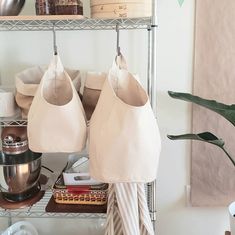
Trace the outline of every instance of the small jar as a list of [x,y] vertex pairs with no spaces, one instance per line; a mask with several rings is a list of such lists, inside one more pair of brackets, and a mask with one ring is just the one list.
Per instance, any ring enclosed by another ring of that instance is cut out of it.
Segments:
[[35,3],[36,15],[54,15],[55,13],[55,11],[54,0],[36,0]]
[[83,15],[83,3],[79,0],[55,0],[55,9],[56,15]]

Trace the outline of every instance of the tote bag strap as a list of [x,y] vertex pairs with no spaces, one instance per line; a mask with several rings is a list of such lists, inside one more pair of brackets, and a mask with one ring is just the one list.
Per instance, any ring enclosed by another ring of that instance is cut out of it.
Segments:
[[[49,73],[55,72],[59,74],[62,73],[64,73],[64,68],[60,58],[59,55],[54,55],[52,60],[49,66],[48,67],[47,72],[51,72]],[[46,80],[51,78],[52,77],[53,77],[53,75],[51,76],[50,74],[49,76],[45,76],[44,79]]]
[[[50,80],[53,82],[55,82],[54,86],[52,85],[47,92],[52,92],[54,88],[56,93],[57,91],[57,87],[56,89],[57,83],[57,81],[63,81],[67,83],[68,83],[71,88],[71,97],[78,95],[76,90],[71,79],[69,75],[65,70],[62,63],[60,58],[58,55],[54,55],[52,60],[48,67],[48,68],[44,75],[40,84],[40,96],[44,99],[49,103],[51,104],[58,105],[53,102],[48,100],[45,96],[45,95],[44,91],[46,82],[49,82]],[[60,102],[64,105],[71,101],[71,100],[68,99],[68,101],[62,101]]]
[[119,76],[122,70],[123,71],[127,71],[127,64],[125,59],[123,55],[121,54],[118,56],[116,56],[114,61],[113,62],[111,69],[109,71],[109,75],[111,75],[115,77],[119,77]]
[[[45,72],[43,77],[42,80],[42,84],[46,81],[52,79],[52,78],[57,79],[60,79],[58,78],[57,78],[57,74],[60,75],[60,74],[64,74],[66,76],[62,76],[65,77],[63,78],[69,81],[71,85],[72,90],[76,92],[76,90],[73,83],[71,78],[64,68],[64,67],[59,56],[60,55],[54,55],[54,56],[51,62],[48,67],[46,72]],[[43,89],[43,86],[41,86],[41,89]]]

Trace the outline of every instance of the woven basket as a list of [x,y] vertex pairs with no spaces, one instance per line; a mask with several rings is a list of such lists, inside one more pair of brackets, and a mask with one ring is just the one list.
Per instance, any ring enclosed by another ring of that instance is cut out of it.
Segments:
[[92,192],[79,194],[69,193],[65,192],[67,191],[59,190],[61,191],[56,190],[58,191],[53,191],[53,194],[55,202],[61,204],[71,204],[90,205],[103,205],[107,203],[107,198],[108,190],[93,190]]
[[91,0],[91,17],[94,18],[129,18],[146,17],[150,17],[152,14],[152,1],[150,0],[139,1],[137,0],[103,0],[99,1],[95,0]]
[[52,189],[54,199],[56,203],[63,204],[70,204],[91,205],[103,205],[107,203],[108,193],[108,189],[109,185],[107,184],[102,183],[98,185],[76,186],[65,186],[63,178],[63,177],[62,173],[58,178],[55,184]]

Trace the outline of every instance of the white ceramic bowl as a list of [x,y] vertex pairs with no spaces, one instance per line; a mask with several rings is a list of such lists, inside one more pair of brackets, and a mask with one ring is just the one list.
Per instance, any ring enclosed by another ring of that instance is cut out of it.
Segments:
[[230,221],[231,235],[235,235],[235,216],[234,218],[235,212],[235,202],[234,202],[230,204],[229,207],[229,213]]
[[6,231],[1,234],[3,235],[38,235],[38,233],[35,227],[30,223],[26,221],[21,221],[19,222],[18,222],[9,227]]

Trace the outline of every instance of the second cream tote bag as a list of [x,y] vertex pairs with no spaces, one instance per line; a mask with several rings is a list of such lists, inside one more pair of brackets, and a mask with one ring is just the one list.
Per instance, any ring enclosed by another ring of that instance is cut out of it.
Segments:
[[98,103],[90,121],[89,151],[90,157],[90,171],[91,177],[99,181],[110,183],[127,182],[152,182],[156,177],[161,144],[159,130],[146,92],[134,76],[125,69],[121,69],[115,62],[109,73],[102,90]]
[[64,69],[59,56],[54,56],[53,60],[44,75],[41,81],[29,111],[28,118],[28,131],[29,147],[32,151],[45,153],[46,152],[79,152],[85,147],[87,130],[84,111],[80,99],[68,74]]
[[87,120],[91,120],[90,119],[95,108],[97,104],[103,85],[105,80],[107,76],[107,74],[105,73],[91,72],[87,72],[86,74],[86,78],[84,87],[83,94],[82,102],[86,115]]

